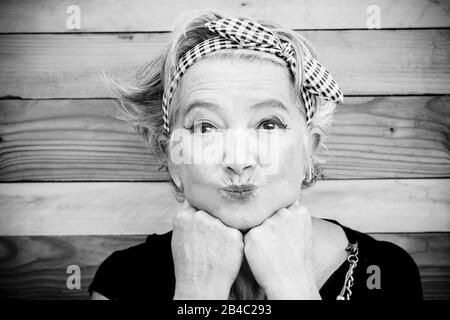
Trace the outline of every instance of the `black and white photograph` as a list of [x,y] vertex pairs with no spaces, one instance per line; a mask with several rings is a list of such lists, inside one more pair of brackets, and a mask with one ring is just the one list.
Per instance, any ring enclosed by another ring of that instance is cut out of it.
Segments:
[[[214,313],[231,316],[271,315],[271,300],[392,301],[450,300],[450,1],[404,0],[249,0],[184,1],[180,0],[0,0],[0,300],[91,300],[190,301],[169,312],[181,316],[212,317]],[[207,307],[206,300],[228,301],[221,308]]]

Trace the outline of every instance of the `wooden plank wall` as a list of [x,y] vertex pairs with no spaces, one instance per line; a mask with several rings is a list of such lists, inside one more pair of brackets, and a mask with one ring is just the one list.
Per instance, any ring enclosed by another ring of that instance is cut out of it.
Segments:
[[[138,0],[76,0],[81,12],[81,29],[67,30],[67,8],[75,2],[55,0],[5,0],[0,2],[0,297],[55,299],[88,298],[87,288],[99,263],[114,250],[125,248],[143,241],[146,234],[170,231],[170,220],[178,205],[166,183],[168,176],[132,129],[114,119],[115,104],[99,77],[101,70],[120,79],[132,78],[134,72],[165,45],[175,16],[188,9],[216,8],[232,14],[272,20],[299,31],[312,41],[322,62],[328,67],[342,87],[346,97],[345,104],[338,106],[332,133],[328,141],[330,157],[320,181],[303,196],[312,215],[336,219],[349,226],[371,234],[377,238],[397,243],[411,253],[420,269],[426,299],[450,299],[450,96],[450,1],[400,0],[344,0],[336,1],[314,0],[226,1]],[[66,285],[68,265],[78,265],[81,269],[81,289],[69,290]],[[381,29],[369,29],[367,23],[374,11],[380,10]]]

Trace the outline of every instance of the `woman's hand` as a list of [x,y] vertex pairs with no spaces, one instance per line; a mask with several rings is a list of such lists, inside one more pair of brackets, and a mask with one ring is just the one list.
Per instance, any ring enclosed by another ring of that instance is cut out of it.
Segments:
[[247,232],[244,238],[245,246],[245,255],[256,280],[265,291],[268,299],[321,299],[315,280],[314,263],[314,257],[313,234],[311,217],[305,207],[299,205],[298,201],[289,207],[281,209],[261,224]]
[[175,294],[174,299],[213,299],[224,300],[228,299],[231,287],[236,278],[242,263],[244,246],[242,233],[238,230],[225,226],[222,222],[203,211],[197,211],[186,202],[182,210],[175,216],[173,224],[172,247],[172,253],[174,262],[176,281]]

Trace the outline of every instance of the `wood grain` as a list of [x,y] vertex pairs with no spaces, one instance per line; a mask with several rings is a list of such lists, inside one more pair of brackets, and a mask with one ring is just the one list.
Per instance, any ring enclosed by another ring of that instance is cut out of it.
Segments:
[[[0,237],[0,297],[18,299],[88,299],[87,289],[99,264],[113,251],[127,248],[145,240],[145,236],[134,236],[126,237],[116,236],[102,237],[96,236],[74,237]],[[81,290],[68,290],[66,283],[68,276],[67,267],[71,265],[77,265],[81,270]]]
[[[176,200],[171,187],[164,183],[147,183],[133,182],[130,183],[0,183],[0,235],[129,235],[157,233],[165,232],[171,229],[173,215],[182,207]],[[389,179],[387,180],[343,180],[319,181],[312,189],[304,190],[301,201],[313,216],[338,220],[348,226],[364,232],[450,232],[450,200],[448,196],[450,188],[450,179]]]
[[[151,155],[141,137],[129,125],[114,119],[115,105],[114,100],[0,100],[0,181],[166,181],[169,177],[167,172],[161,169],[161,163]],[[321,179],[410,178],[433,177],[450,177],[450,100],[448,96],[437,97],[385,97],[347,98],[345,104],[337,106],[335,121],[327,142],[329,150]]]
[[66,21],[70,15],[66,13],[67,7],[72,4],[79,5],[81,12],[81,29],[73,31],[84,32],[149,31],[165,31],[170,30],[174,19],[185,10],[216,9],[224,11],[230,15],[249,16],[255,19],[271,20],[279,23],[287,27],[301,29],[337,29],[368,28],[367,21],[373,11],[367,7],[375,4],[380,9],[381,28],[436,28],[449,27],[449,1],[404,0],[400,1],[388,0],[379,0],[375,2],[368,0],[342,0],[338,1],[316,0],[292,1],[284,0],[258,1],[254,0],[246,1],[229,0],[225,1],[211,1],[203,0],[192,2],[180,0],[154,0],[150,1],[142,0],[115,1],[111,0],[79,0],[75,2],[54,0],[37,1],[27,0],[16,1],[10,0],[2,0],[0,4],[0,31],[9,33],[18,32],[69,32],[66,26]]
[[115,111],[114,100],[52,100],[48,101],[38,100],[27,101],[13,100],[0,100],[0,174],[2,181],[25,180],[41,181],[126,180],[168,180],[168,173],[160,170],[161,164],[150,154],[142,138],[129,126],[113,117]]
[[[11,96],[26,98],[103,98],[112,96],[100,79],[101,70],[118,79],[130,79],[141,65],[156,55],[164,47],[168,40],[168,34],[154,33],[122,34],[40,34],[32,35],[24,34],[0,35],[0,97]],[[314,31],[304,31],[304,35],[309,38],[315,47],[322,63],[327,66],[338,82],[346,95],[448,94],[450,86],[450,29],[430,29],[428,30]]]
[[[39,236],[33,237],[21,236],[19,237],[0,237],[0,298],[31,299],[88,299],[89,295],[87,290],[98,266],[104,259],[114,251],[132,246],[145,241],[145,236],[69,236],[51,237]],[[394,242],[402,247],[410,253],[419,267],[421,274],[425,299],[450,299],[450,233],[429,233],[427,234],[375,234],[376,239]],[[66,285],[68,275],[66,271],[69,265],[78,265],[81,270],[81,289],[69,290]]]

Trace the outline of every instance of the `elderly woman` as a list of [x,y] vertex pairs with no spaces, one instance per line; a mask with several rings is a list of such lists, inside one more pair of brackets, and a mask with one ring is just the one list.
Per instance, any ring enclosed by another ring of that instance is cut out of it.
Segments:
[[319,173],[320,151],[326,150],[324,143],[337,102],[343,101],[343,94],[330,74],[318,61],[309,42],[297,33],[266,22],[257,22],[251,19],[228,17],[219,12],[209,10],[186,15],[176,24],[168,48],[139,71],[136,83],[126,85],[111,81],[121,103],[122,117],[138,129],[154,152],[166,165],[183,207],[175,216],[172,231],[162,235],[150,234],[145,243],[113,253],[101,264],[89,289],[93,299],[332,299],[423,298],[417,265],[405,251],[392,243],[379,241],[332,221],[312,217],[299,201],[303,188],[313,185]]

